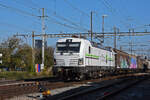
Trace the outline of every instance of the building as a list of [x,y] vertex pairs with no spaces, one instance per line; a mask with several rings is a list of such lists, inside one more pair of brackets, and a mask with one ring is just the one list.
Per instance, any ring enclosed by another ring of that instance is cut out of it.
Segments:
[[[42,48],[42,40],[37,39],[39,40],[35,40],[35,48],[37,49]],[[45,47],[47,47],[47,41],[45,41]]]

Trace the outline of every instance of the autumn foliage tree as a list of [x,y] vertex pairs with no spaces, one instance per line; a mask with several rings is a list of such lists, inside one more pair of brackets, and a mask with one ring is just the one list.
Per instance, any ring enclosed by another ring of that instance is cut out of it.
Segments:
[[16,52],[16,51],[18,48],[21,42],[21,40],[17,38],[13,37],[9,38],[5,41],[0,44],[0,48],[1,46],[0,51],[3,55],[2,60],[3,60],[3,64],[1,65],[8,67],[8,65],[10,69],[13,70],[15,68],[14,55]]
[[[11,37],[1,43],[0,44],[0,53],[4,54],[2,58],[3,62],[0,66],[4,66],[10,69],[11,70],[21,69],[27,71],[33,71],[34,66],[32,60],[32,50],[31,46],[23,42],[22,40],[15,37]],[[45,48],[45,64],[46,68],[51,67],[53,64],[53,48],[49,47]],[[41,56],[41,50],[39,49],[34,49],[35,53],[35,63],[40,64],[41,64],[42,57]]]

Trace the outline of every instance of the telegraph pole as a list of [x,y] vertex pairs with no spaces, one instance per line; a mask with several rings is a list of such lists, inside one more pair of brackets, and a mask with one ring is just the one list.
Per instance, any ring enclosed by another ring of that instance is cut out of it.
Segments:
[[[114,50],[116,50],[116,45],[117,39],[116,37],[117,33],[116,35],[117,30],[115,26],[114,28]],[[115,53],[115,68],[117,68],[117,55]]]
[[93,28],[92,30],[93,26],[92,19],[93,13],[91,10],[91,41],[93,41]]
[[102,16],[102,31],[104,37],[104,16]]
[[33,45],[35,45],[34,40],[35,42],[34,37],[34,31],[32,31],[32,59],[33,69],[35,65],[35,49],[34,51],[35,46]]
[[117,43],[117,39],[116,35],[117,35],[116,27],[114,27],[114,49],[116,49],[117,45],[116,47]]
[[108,16],[106,15],[102,15],[102,30],[103,38],[102,43],[104,43],[104,18]]
[[130,29],[129,39],[130,41],[129,40],[130,49],[129,47],[130,51],[131,55],[133,52],[133,44],[132,46],[133,42],[131,35],[134,35],[134,29]]
[[102,32],[103,36],[102,43],[104,43],[104,16],[102,16]]
[[42,16],[38,16],[41,18],[42,22],[42,36],[43,34],[42,39],[42,62],[41,69],[44,69],[44,57],[45,43],[45,35],[46,37],[45,30],[45,17],[49,17],[47,16],[45,16],[44,9],[43,7],[42,9]]

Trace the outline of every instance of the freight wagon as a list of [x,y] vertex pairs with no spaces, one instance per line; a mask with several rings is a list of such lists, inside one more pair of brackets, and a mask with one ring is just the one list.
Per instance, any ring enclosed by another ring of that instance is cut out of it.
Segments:
[[140,63],[140,60],[137,60],[137,57],[133,55],[129,55],[129,54],[116,49],[112,50],[114,49],[109,48],[105,49],[98,46],[96,43],[88,41],[89,40],[78,38],[64,38],[66,39],[61,39],[57,41],[55,50],[54,51],[54,60],[55,66],[54,64],[53,71],[54,75],[55,75],[64,79],[77,79],[92,78],[96,78],[105,75],[126,72],[134,70],[135,71],[139,70],[140,67],[142,70],[142,66],[139,66],[138,63]]
[[126,52],[115,49],[114,50],[115,54],[116,52],[115,58],[115,62],[117,75],[118,73],[122,73],[137,72],[142,72],[144,67],[145,59],[141,59],[140,57],[126,53]]

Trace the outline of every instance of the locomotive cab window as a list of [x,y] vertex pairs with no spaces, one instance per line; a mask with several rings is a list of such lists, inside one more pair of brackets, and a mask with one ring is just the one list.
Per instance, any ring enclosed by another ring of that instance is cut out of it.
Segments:
[[78,42],[57,42],[57,52],[69,53],[70,52],[75,53],[79,53],[80,49],[80,44],[82,43]]

